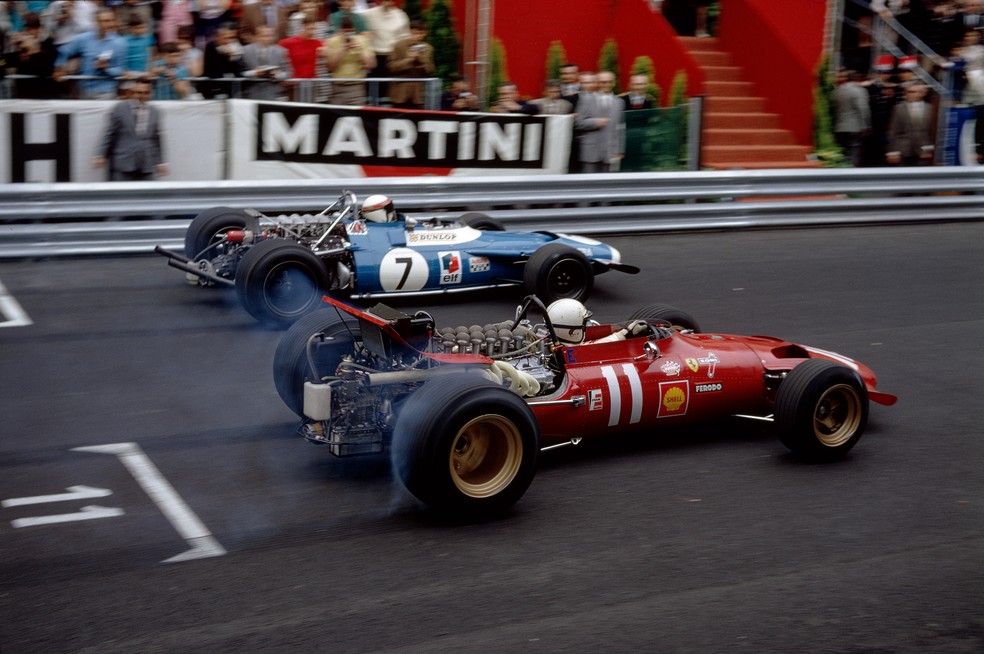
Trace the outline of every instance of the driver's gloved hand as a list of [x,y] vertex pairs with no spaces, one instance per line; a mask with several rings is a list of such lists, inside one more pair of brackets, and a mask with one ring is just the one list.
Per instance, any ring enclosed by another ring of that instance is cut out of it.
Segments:
[[633,320],[627,325],[626,329],[629,336],[639,336],[644,335],[650,332],[650,326],[648,322],[644,320]]

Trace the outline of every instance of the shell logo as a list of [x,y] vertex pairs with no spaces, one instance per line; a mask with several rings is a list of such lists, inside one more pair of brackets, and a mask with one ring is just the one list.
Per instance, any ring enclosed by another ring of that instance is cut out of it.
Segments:
[[686,415],[689,402],[689,396],[690,388],[688,380],[672,382],[664,382],[660,383],[660,394],[661,400],[658,415],[658,417],[668,417]]

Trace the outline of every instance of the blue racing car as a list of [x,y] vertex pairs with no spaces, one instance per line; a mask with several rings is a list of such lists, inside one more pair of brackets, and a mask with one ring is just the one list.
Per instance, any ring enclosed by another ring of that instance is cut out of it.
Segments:
[[543,232],[510,232],[485,214],[469,213],[454,220],[415,220],[397,212],[390,198],[372,194],[360,205],[355,195],[347,191],[327,209],[315,215],[267,216],[255,210],[220,207],[203,211],[191,223],[186,234],[184,255],[157,246],[156,251],[169,259],[169,264],[186,272],[190,281],[203,286],[233,285],[248,312],[262,322],[283,327],[320,306],[324,294],[362,299],[382,295],[428,295],[507,286],[524,286],[523,294],[534,294],[546,303],[563,298],[586,299],[592,289],[594,275],[613,269],[632,274],[640,272],[637,267],[621,263],[617,249],[584,237]]

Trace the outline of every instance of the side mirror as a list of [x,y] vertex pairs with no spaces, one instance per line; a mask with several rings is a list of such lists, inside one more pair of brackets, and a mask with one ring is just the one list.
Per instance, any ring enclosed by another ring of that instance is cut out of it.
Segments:
[[643,345],[644,353],[634,358],[634,360],[639,360],[646,359],[650,361],[661,358],[661,354],[657,345],[652,340],[647,340]]

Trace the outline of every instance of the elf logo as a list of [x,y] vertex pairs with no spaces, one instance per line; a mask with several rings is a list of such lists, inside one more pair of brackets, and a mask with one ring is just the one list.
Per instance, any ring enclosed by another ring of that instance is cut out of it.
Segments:
[[457,284],[461,282],[461,258],[460,253],[456,251],[450,252],[439,252],[439,260],[441,269],[440,284]]

